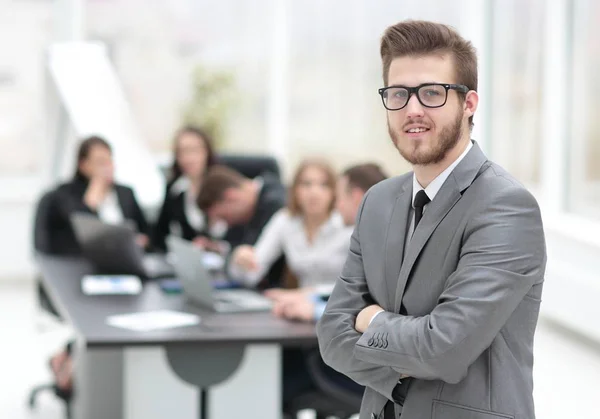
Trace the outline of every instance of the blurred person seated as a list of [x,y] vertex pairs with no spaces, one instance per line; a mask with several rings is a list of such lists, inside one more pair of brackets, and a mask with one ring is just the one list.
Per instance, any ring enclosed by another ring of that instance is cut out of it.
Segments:
[[[288,269],[297,278],[299,287],[306,290],[324,285],[332,286],[338,276],[346,256],[352,231],[344,223],[341,215],[334,210],[336,177],[334,172],[328,163],[318,160],[308,160],[301,163],[294,176],[290,192],[287,208],[280,210],[271,220],[265,228],[255,246],[245,245],[234,248],[229,271],[230,275],[249,287],[255,286],[268,270],[276,259],[284,254]],[[279,295],[275,290],[266,295]]]
[[[366,163],[347,168],[340,176],[337,185],[336,208],[343,219],[345,225],[350,226],[354,225],[360,205],[366,192],[374,185],[388,177],[378,164]],[[294,290],[287,290],[277,289],[269,290],[265,293],[276,301],[272,312],[277,316],[292,320],[307,321],[318,321],[325,309],[327,299],[333,287],[318,287],[313,288]],[[336,280],[342,267],[335,275]]]
[[[287,191],[276,176],[266,173],[253,179],[249,179],[238,172],[228,167],[220,165],[215,165],[209,169],[203,180],[197,200],[197,205],[207,216],[210,224],[220,222],[225,222],[229,228],[223,239],[233,248],[242,245],[254,245],[273,215],[285,205]],[[267,287],[279,283],[283,271],[284,261],[281,257],[266,271],[265,278],[266,282],[263,286]]]
[[60,254],[81,255],[81,250],[74,233],[71,223],[70,218],[73,213],[82,212],[95,215],[105,223],[114,224],[131,223],[138,231],[137,242],[141,247],[146,248],[149,244],[149,238],[150,228],[131,188],[114,182],[114,168],[111,148],[108,142],[99,136],[91,136],[82,141],[79,147],[77,155],[77,167],[75,175],[72,180],[57,187],[49,216],[50,234],[54,235],[56,246],[55,253]]
[[[81,251],[70,222],[70,216],[78,211],[95,215],[105,223],[118,224],[131,222],[138,230],[137,243],[145,249],[149,244],[149,227],[132,189],[114,182],[114,168],[111,148],[107,141],[97,136],[91,136],[82,141],[77,152],[77,168],[73,181],[57,186],[50,214],[50,234],[55,236],[56,249],[52,252],[58,254],[80,255]],[[72,391],[72,370],[71,343],[50,359],[50,366],[57,386],[67,400]]]
[[[250,287],[255,286],[276,259],[284,255],[288,270],[297,278],[299,287],[306,292],[324,284],[333,284],[340,272],[347,253],[352,230],[344,224],[341,215],[334,210],[335,202],[336,174],[329,164],[320,160],[305,160],[296,170],[290,190],[287,208],[280,210],[266,226],[255,246],[242,245],[233,250],[229,271],[230,275]],[[283,384],[282,403],[285,406],[300,395],[315,388],[314,378],[309,374],[305,349],[285,348],[282,355]],[[267,291],[265,295],[273,297],[278,294]]]
[[158,220],[154,229],[153,244],[158,250],[166,251],[166,236],[173,234],[193,242],[203,248],[214,247],[214,243],[210,240],[209,225],[204,213],[199,209],[196,203],[203,180],[207,172],[216,162],[212,141],[211,137],[202,129],[191,126],[185,126],[176,133],[174,141],[174,159],[166,189],[165,196]]
[[[317,349],[311,350],[285,349],[283,353],[283,388],[282,403],[285,413],[295,398],[311,392],[320,392],[322,388],[336,388],[360,397],[365,388],[326,365],[322,360]],[[347,254],[351,231],[364,195],[371,186],[387,178],[387,176],[377,164],[367,163],[348,168],[341,175],[337,183],[335,205],[338,215],[341,219],[345,236],[340,259],[330,250],[319,249],[318,253],[320,257],[329,259],[336,264],[334,272],[329,272],[329,281],[334,281],[338,278]],[[325,281],[316,286],[310,284],[297,290],[271,289],[264,293],[275,300],[273,314],[290,320],[307,321],[317,321],[324,312],[326,300],[332,289],[332,284]],[[302,168],[298,171],[296,185],[308,186],[310,180],[317,180],[317,173],[309,173],[304,178]],[[298,194],[297,202],[308,198],[309,193],[305,191]],[[309,265],[312,271],[319,265]],[[312,368],[308,365],[312,361]]]

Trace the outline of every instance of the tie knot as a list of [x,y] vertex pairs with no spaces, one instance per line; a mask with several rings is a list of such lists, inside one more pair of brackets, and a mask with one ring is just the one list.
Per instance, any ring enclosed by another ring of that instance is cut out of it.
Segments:
[[420,190],[416,195],[413,203],[415,208],[421,208],[421,209],[430,202],[430,200],[425,191],[426,190]]

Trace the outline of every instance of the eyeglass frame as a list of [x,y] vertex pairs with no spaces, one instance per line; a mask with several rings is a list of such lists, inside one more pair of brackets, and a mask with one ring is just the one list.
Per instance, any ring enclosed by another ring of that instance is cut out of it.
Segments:
[[[460,84],[434,83],[423,83],[415,87],[411,87],[400,85],[393,85],[378,89],[383,104],[386,110],[392,111],[401,110],[407,106],[413,94],[415,94],[420,104],[427,108],[439,108],[444,106],[447,102],[449,90],[454,90],[460,93],[467,94],[470,90],[468,86]],[[431,106],[424,104],[419,95],[418,90],[425,86],[441,86],[445,88],[445,93],[446,93],[444,102],[440,105],[436,106]],[[391,109],[387,107],[383,96],[386,91],[392,88],[402,88],[408,90],[408,96],[405,105],[399,108]]]

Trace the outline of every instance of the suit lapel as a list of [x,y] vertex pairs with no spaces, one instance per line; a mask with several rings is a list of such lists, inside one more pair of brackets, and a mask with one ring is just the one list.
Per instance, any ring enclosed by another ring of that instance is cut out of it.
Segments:
[[386,248],[384,270],[384,277],[387,283],[389,307],[393,307],[396,290],[404,253],[405,238],[408,230],[408,220],[412,198],[412,176],[408,176],[403,186],[403,190],[397,197],[386,233]]
[[435,197],[427,207],[419,224],[415,230],[406,252],[397,280],[397,287],[395,291],[395,302],[394,309],[396,313],[400,312],[403,295],[413,267],[419,255],[432,234],[440,223],[460,199],[463,191],[469,187],[476,177],[480,168],[487,159],[475,141],[474,146],[448,177]]
[[418,226],[415,230],[412,238],[407,249],[405,249],[406,254],[398,277],[395,298],[395,312],[399,312],[406,285],[413,266],[422,249],[435,229],[460,198],[461,194],[455,186],[453,181],[450,176],[448,179],[452,185],[444,185],[427,208]]
[[114,187],[115,195],[116,193],[118,203],[125,219],[134,219],[133,215],[132,206],[130,202],[126,193],[126,189],[121,188],[116,185]]

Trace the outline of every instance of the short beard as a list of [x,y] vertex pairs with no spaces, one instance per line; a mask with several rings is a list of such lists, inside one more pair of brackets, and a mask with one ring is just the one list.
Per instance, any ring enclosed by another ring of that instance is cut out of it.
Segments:
[[413,165],[431,165],[441,162],[452,149],[456,146],[460,139],[463,126],[462,116],[462,112],[458,112],[453,124],[444,128],[440,131],[437,143],[433,144],[433,148],[426,153],[419,153],[416,148],[412,150],[403,150],[399,145],[399,138],[398,134],[391,129],[388,119],[388,132],[394,144],[404,159]]

